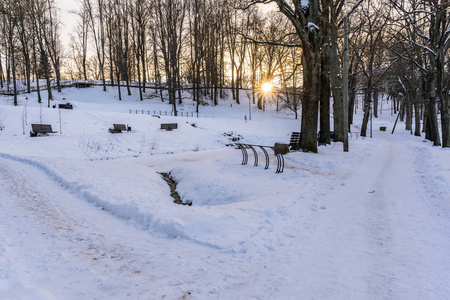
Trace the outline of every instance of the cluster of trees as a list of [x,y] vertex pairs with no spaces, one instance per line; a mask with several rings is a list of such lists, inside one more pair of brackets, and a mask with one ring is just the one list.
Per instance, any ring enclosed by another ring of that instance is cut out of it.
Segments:
[[[291,21],[300,40],[303,58],[302,123],[302,148],[312,151],[316,151],[314,134],[317,130],[318,108],[320,106],[320,131],[322,139],[327,140],[328,136],[322,136],[323,132],[327,133],[329,129],[329,90],[331,86],[333,101],[335,140],[344,141],[342,134],[347,129],[345,124],[351,124],[357,91],[363,92],[363,109],[364,115],[361,127],[361,136],[366,135],[368,121],[372,108],[376,118],[378,109],[378,95],[382,92],[388,92],[392,99],[402,102],[399,108],[407,118],[407,129],[411,129],[413,115],[415,115],[415,134],[420,135],[420,119],[423,119],[425,136],[435,144],[450,148],[448,86],[450,82],[448,49],[450,44],[450,27],[449,2],[440,0],[389,0],[381,1],[359,0],[355,1],[335,0],[294,0],[290,1],[278,0],[268,1],[262,0],[249,3],[261,3],[275,2],[282,13]],[[339,36],[344,18],[349,18],[351,26],[348,49],[343,49]],[[337,55],[350,51],[350,63],[345,67]],[[342,75],[347,72],[348,76],[348,89],[344,90]],[[442,143],[439,135],[438,112],[440,112],[442,139]],[[343,97],[349,97],[348,102],[342,101]],[[305,137],[303,129],[310,134]]]
[[240,104],[240,89],[250,89],[253,103],[257,103],[259,108],[263,109],[263,97],[257,91],[263,81],[273,80],[276,76],[280,77],[286,76],[288,70],[296,70],[296,75],[282,80],[284,86],[299,86],[300,71],[298,59],[301,55],[301,49],[290,50],[272,45],[261,46],[249,39],[281,40],[290,33],[291,26],[287,20],[277,13],[263,14],[260,9],[253,7],[243,10],[237,8],[241,1],[221,0],[154,0],[150,1],[138,0],[81,0],[78,12],[79,21],[71,38],[70,50],[73,61],[71,77],[98,79],[103,81],[105,91],[107,84],[117,85],[120,100],[120,83],[126,85],[128,94],[131,94],[130,81],[137,83],[141,101],[151,82],[151,89],[162,98],[168,98],[176,115],[176,104],[182,102],[182,92],[183,84],[190,84],[193,98],[199,106],[205,99],[209,99],[215,104],[228,90],[236,102]]
[[[449,116],[450,106],[449,100],[450,68],[449,51],[450,43],[450,2],[439,0],[411,0],[407,1],[394,1],[392,7],[397,17],[393,21],[393,32],[389,37],[391,41],[390,50],[392,54],[398,61],[391,71],[387,85],[392,97],[401,97],[402,103],[402,110],[406,115],[406,127],[412,131],[412,119],[415,114],[415,127],[414,134],[420,137],[420,119],[423,115],[425,138],[432,141],[437,146],[450,147],[450,120]],[[438,120],[439,114],[441,120],[442,144],[440,139]]]
[[[333,118],[334,140],[346,143],[349,127],[358,104],[357,95],[362,95],[363,120],[360,134],[365,137],[370,114],[377,118],[380,94],[389,95],[406,124],[406,128],[417,136],[424,130],[426,138],[443,147],[450,147],[449,103],[448,98],[450,78],[448,49],[450,44],[450,29],[449,2],[438,0],[214,0],[79,0],[78,23],[72,34],[70,47],[66,61],[66,77],[102,80],[104,90],[109,86],[116,86],[121,100],[121,84],[131,94],[131,85],[137,85],[141,101],[149,88],[163,99],[168,99],[176,113],[176,104],[182,102],[182,90],[187,84],[198,107],[208,99],[214,104],[228,92],[239,105],[241,89],[245,89],[253,102],[260,109],[264,109],[264,98],[258,88],[265,82],[273,82],[277,85],[276,99],[281,108],[288,108],[296,112],[301,108],[301,148],[305,151],[317,152],[317,131],[321,142],[330,143],[331,113]],[[1,83],[15,82],[15,77],[25,78],[29,88],[32,78],[46,78],[49,86],[53,77],[59,83],[63,53],[59,41],[59,28],[58,13],[52,0],[20,0],[2,3],[2,32],[0,65]],[[348,34],[344,34],[344,23],[349,22]],[[344,37],[348,37],[348,46],[344,46]]]
[[[14,104],[17,105],[17,78],[23,79],[27,88],[27,92],[31,92],[31,84],[32,78],[37,78],[46,79],[48,92],[48,100],[52,100],[52,94],[50,86],[50,80],[56,79],[58,86],[58,91],[62,91],[60,86],[62,59],[62,48],[59,37],[60,31],[60,24],[58,20],[58,11],[53,0],[44,0],[6,1],[4,0],[0,2],[1,21],[0,25],[1,29],[0,46],[0,86],[3,90],[5,84],[8,90],[12,89],[12,93],[14,96]],[[38,84],[36,86],[40,103],[42,101]]]

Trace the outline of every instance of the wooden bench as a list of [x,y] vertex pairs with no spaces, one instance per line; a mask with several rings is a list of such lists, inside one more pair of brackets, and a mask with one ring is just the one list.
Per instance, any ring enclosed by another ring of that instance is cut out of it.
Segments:
[[290,140],[289,146],[291,150],[299,150],[300,142],[300,132],[292,132]]
[[131,127],[129,127],[124,124],[113,124],[113,128],[109,128],[109,132],[114,134],[115,133],[122,133],[122,131],[127,131],[127,132],[131,131]]
[[164,129],[168,131],[170,131],[174,129],[177,129],[178,125],[177,123],[162,123],[160,129]]
[[47,135],[50,133],[57,133],[57,131],[53,131],[51,125],[47,124],[31,124],[32,126],[32,131],[30,131],[30,136],[33,137],[45,135]]
[[386,126],[380,126],[380,131],[386,131]]
[[73,109],[73,105],[71,103],[67,103],[65,104],[58,104],[58,108],[61,109]]

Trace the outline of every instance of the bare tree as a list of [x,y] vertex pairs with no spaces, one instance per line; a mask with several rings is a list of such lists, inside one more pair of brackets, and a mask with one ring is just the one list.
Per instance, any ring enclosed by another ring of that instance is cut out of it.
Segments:
[[59,17],[55,5],[54,0],[46,0],[47,9],[46,7],[47,17],[45,23],[41,23],[40,25],[45,28],[45,34],[42,35],[44,38],[48,51],[49,57],[51,60],[54,71],[55,72],[57,88],[58,92],[61,92],[61,86],[60,82],[61,78],[61,65],[62,47],[59,36],[60,24]]
[[23,64],[25,68],[25,76],[26,80],[27,92],[30,93],[31,91],[31,47],[30,42],[32,33],[31,31],[30,20],[28,14],[28,2],[20,2],[19,10],[19,20],[18,33],[21,46],[22,58]]
[[4,28],[6,34],[6,38],[7,54],[8,52],[7,58],[12,71],[12,75],[14,102],[15,107],[18,105],[17,98],[17,93],[16,70],[16,54],[17,42],[16,27],[18,26],[19,18],[19,7],[16,1],[8,6],[8,10],[6,12],[3,16],[3,20]]
[[[433,142],[434,146],[450,147],[450,129],[449,106],[448,94],[449,86],[448,74],[446,75],[445,67],[447,63],[446,59],[450,45],[450,31],[448,6],[448,2],[437,0],[422,0],[398,1],[392,0],[399,16],[395,21],[399,26],[397,33],[401,38],[400,42],[405,44],[404,49],[408,51],[400,52],[395,53],[403,58],[411,61],[424,75],[426,79],[423,83],[425,85],[426,97],[426,107],[424,124],[425,138]],[[442,145],[440,139],[439,128],[437,114],[437,105],[438,103],[441,115]],[[420,49],[420,55],[417,55],[417,49]]]
[[359,62],[364,76],[365,84],[364,105],[363,109],[364,113],[361,129],[361,136],[367,136],[367,128],[369,119],[372,112],[373,95],[377,85],[381,80],[386,72],[386,70],[389,66],[386,55],[387,55],[385,44],[386,34],[386,27],[388,23],[387,16],[383,11],[383,4],[368,2],[362,5],[360,20],[362,24],[359,29],[364,40],[362,44],[359,52],[352,53],[358,56]]
[[159,27],[157,32],[159,47],[163,57],[165,68],[165,72],[167,83],[167,88],[169,96],[169,103],[171,103],[173,107],[173,111],[175,116],[177,115],[176,98],[177,79],[179,76],[179,63],[181,51],[184,26],[184,20],[186,12],[186,3],[182,0],[157,0],[156,11]]
[[83,5],[86,12],[89,25],[91,29],[97,56],[102,81],[103,85],[103,91],[106,91],[105,70],[105,55],[106,57],[105,48],[106,40],[104,19],[104,15],[105,7],[104,0],[97,0],[96,7],[97,10],[95,12],[91,0],[83,0]]
[[320,96],[320,65],[321,59],[320,55],[322,47],[323,38],[321,29],[323,28],[324,24],[328,24],[328,8],[331,2],[327,0],[321,1],[317,0],[305,1],[295,0],[290,3],[280,0],[274,0],[279,9],[290,21],[294,27],[301,44],[303,57],[302,61],[303,69],[303,88],[301,132],[300,148],[306,152],[317,152],[317,133],[318,107]]
[[78,24],[76,24],[74,34],[71,34],[71,41],[70,48],[72,49],[72,53],[74,61],[79,73],[82,75],[84,80],[87,80],[87,67],[86,67],[88,47],[88,12],[85,6],[82,6],[81,9],[77,13],[79,17]]

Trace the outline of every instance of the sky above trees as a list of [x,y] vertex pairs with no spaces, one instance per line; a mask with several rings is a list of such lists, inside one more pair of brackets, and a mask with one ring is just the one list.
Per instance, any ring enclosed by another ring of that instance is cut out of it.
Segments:
[[55,0],[57,4],[60,9],[61,17],[61,21],[64,26],[62,28],[61,40],[64,45],[66,49],[70,41],[70,33],[72,30],[76,22],[76,15],[74,15],[71,11],[76,9],[78,5],[78,1],[68,0]]

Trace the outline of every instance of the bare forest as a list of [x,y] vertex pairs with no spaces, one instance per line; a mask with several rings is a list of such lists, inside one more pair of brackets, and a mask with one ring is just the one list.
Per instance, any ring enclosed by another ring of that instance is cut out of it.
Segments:
[[[0,56],[0,86],[2,93],[13,96],[17,106],[17,93],[37,92],[41,100],[50,106],[51,94],[62,90],[62,80],[91,80],[104,89],[116,89],[120,100],[122,92],[135,93],[138,99],[158,98],[171,104],[175,114],[184,97],[193,97],[198,109],[203,105],[217,105],[219,98],[233,99],[237,105],[248,105],[246,96],[261,110],[265,109],[265,101],[276,103],[276,110],[290,109],[300,120],[300,147],[303,151],[318,152],[318,143],[343,142],[345,152],[349,127],[353,122],[353,113],[360,109],[364,115],[359,134],[367,136],[369,117],[376,118],[381,97],[391,100],[393,113],[398,114],[413,135],[423,135],[436,146],[450,147],[449,88],[450,2],[443,0],[287,0],[78,0],[77,24],[70,32],[70,45],[64,48],[61,43],[62,20],[55,0],[0,0],[1,23]],[[269,82],[274,86],[269,98],[261,89],[262,84]],[[42,89],[48,89],[45,100],[39,95]]]

